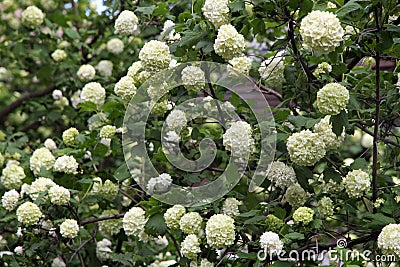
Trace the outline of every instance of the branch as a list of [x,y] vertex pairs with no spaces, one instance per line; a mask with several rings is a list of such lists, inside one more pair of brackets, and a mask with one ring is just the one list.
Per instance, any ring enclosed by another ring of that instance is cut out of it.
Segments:
[[49,87],[42,90],[31,92],[24,94],[17,100],[4,108],[0,111],[0,122],[4,122],[9,114],[11,113],[17,108],[23,104],[27,101],[33,98],[40,97],[45,95],[51,92],[54,88],[54,86],[49,86]]
[[125,214],[115,214],[117,215],[113,215],[101,217],[93,219],[88,220],[84,220],[79,223],[80,226],[87,225],[85,224],[95,223],[101,221],[113,219],[118,219],[124,217]]
[[[389,144],[397,147],[400,148],[400,144],[388,139],[380,138],[379,139],[379,140],[386,144]],[[359,123],[356,123],[355,126],[367,133],[371,135],[372,137],[374,134],[374,133],[366,128],[366,127]]]

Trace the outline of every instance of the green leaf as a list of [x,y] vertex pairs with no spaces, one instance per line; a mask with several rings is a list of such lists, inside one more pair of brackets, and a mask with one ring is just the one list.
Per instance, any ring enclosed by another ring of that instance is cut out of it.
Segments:
[[361,5],[357,3],[355,2],[357,1],[350,1],[336,11],[336,15],[340,18],[342,18],[349,14],[351,12],[356,11],[361,12],[359,11],[360,9],[363,14],[363,9]]
[[267,217],[263,215],[259,215],[261,216],[256,216],[252,218],[248,219],[245,221],[244,222],[245,226],[247,224],[253,224],[257,222],[265,220]]
[[114,262],[120,263],[124,266],[134,266],[133,255],[133,253],[129,252],[122,254],[112,254],[111,259]]
[[135,11],[138,12],[143,13],[145,15],[152,15],[154,11],[156,8],[156,6],[154,5],[150,5],[152,6],[137,7]]
[[353,170],[360,169],[367,169],[368,167],[368,162],[363,158],[357,158],[350,166]]
[[245,4],[244,1],[240,0],[235,0],[237,1],[232,2],[229,4],[229,8],[231,12],[235,12],[243,10],[245,8]]
[[97,107],[95,103],[91,102],[83,102],[78,104],[78,107],[80,107],[80,112],[87,111],[96,111],[97,109]]
[[334,169],[330,167],[329,167],[325,169],[323,173],[324,177],[324,181],[329,182],[327,181],[332,180],[336,182],[340,182],[342,179],[342,175]]
[[348,120],[348,116],[344,109],[339,113],[341,114],[331,116],[330,121],[332,124],[332,129],[336,136],[340,136],[342,134],[343,130],[343,128],[348,128],[349,126]]
[[310,185],[308,180],[313,178],[313,172],[308,168],[304,166],[301,166],[295,165],[293,166],[296,174],[297,179],[300,185],[307,191],[311,193],[315,192],[314,191],[313,187]]
[[374,214],[368,213],[363,217],[370,219],[371,219],[371,222],[367,223],[365,226],[367,229],[371,228],[378,229],[383,227],[389,224],[393,224],[396,223],[395,219],[392,218],[384,215],[385,214],[379,213]]
[[72,39],[77,40],[79,40],[81,37],[78,32],[71,28],[69,28],[64,31],[66,35]]
[[257,213],[258,215],[259,210],[251,210],[251,211],[243,213],[237,216],[240,217],[244,218],[248,217],[252,217],[256,215]]
[[161,213],[157,213],[150,217],[145,226],[145,232],[153,236],[164,235],[167,231],[167,226],[164,219],[163,215]]
[[249,253],[245,253],[241,251],[239,251],[236,253],[239,258],[244,259],[256,260],[257,258],[257,254],[254,252]]
[[303,240],[305,238],[304,234],[303,234],[296,232],[292,232],[294,233],[290,233],[285,235],[284,236],[285,239],[294,240]]

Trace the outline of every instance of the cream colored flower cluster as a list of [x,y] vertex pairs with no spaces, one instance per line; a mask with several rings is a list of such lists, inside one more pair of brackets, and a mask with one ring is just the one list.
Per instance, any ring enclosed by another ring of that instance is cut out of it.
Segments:
[[93,179],[94,181],[91,191],[91,194],[95,194],[100,195],[110,200],[113,200],[117,195],[119,190],[119,186],[108,179],[103,183],[101,178],[100,177],[96,177]]
[[125,232],[128,236],[131,235],[138,235],[142,232],[144,231],[144,227],[147,221],[147,219],[145,216],[145,212],[142,208],[138,207],[133,207],[127,212],[126,212],[123,218],[123,227]]
[[151,178],[148,182],[146,187],[149,193],[152,194],[160,194],[164,193],[168,191],[173,181],[170,175],[166,173],[162,173],[157,177]]
[[144,69],[149,72],[157,72],[168,68],[171,60],[171,57],[168,45],[162,42],[155,40],[151,40],[145,44],[139,53],[139,59],[141,60],[141,64]]
[[63,237],[68,238],[75,238],[78,234],[79,230],[79,226],[76,220],[72,219],[66,219],[60,226],[60,232]]
[[227,68],[229,74],[235,76],[237,72],[244,75],[249,75],[249,72],[251,68],[251,64],[252,62],[250,58],[245,56],[238,56],[228,61],[229,65]]
[[70,194],[69,190],[61,186],[57,185],[53,185],[48,191],[48,194],[50,198],[51,203],[52,203],[56,205],[63,205],[67,204],[70,200]]
[[103,60],[99,61],[95,68],[99,73],[101,75],[105,77],[110,77],[112,75],[113,67],[113,63],[111,61],[107,60]]
[[97,105],[98,106],[102,106],[104,103],[106,94],[105,90],[100,83],[96,82],[90,82],[85,85],[82,90],[80,94],[80,98],[83,103],[87,102],[91,102]]
[[80,80],[84,82],[87,82],[93,80],[95,76],[96,72],[95,68],[92,66],[88,64],[87,64],[80,66],[80,68],[78,70],[77,75]]
[[181,251],[183,255],[189,259],[195,259],[197,258],[197,254],[201,252],[199,239],[198,238],[196,235],[192,234],[188,235],[188,237],[187,235],[181,244]]
[[284,59],[281,54],[283,53],[278,53],[278,54],[269,58],[262,62],[258,70],[260,74],[260,77],[265,81],[265,85],[270,88],[276,89],[280,89],[281,88],[284,81],[285,81],[284,72],[285,65],[284,64]]
[[328,115],[336,115],[340,113],[346,106],[349,100],[349,91],[343,86],[337,83],[331,83],[327,84],[317,92],[317,98],[316,102],[317,106],[321,113]]
[[65,51],[61,49],[57,49],[51,54],[51,58],[52,57],[54,61],[59,62],[65,60],[67,57],[67,55]]
[[336,15],[330,12],[317,10],[311,12],[301,21],[300,28],[300,33],[303,40],[303,46],[310,48],[314,51],[324,53],[328,53],[334,50],[339,46],[343,39],[344,34],[344,30],[340,24],[340,22]]
[[264,251],[270,255],[275,255],[273,254],[279,255],[281,252],[283,248],[283,243],[280,239],[278,234],[277,234],[273,232],[270,231],[263,233],[260,238],[260,242],[261,246],[264,250]]
[[333,215],[334,214],[334,210],[333,201],[328,197],[323,197],[317,204],[317,210],[320,216],[323,218],[329,217]]
[[[166,20],[164,23],[163,30],[161,33],[161,34],[163,37],[165,39],[172,42],[181,39],[181,35],[180,34],[175,32],[175,29],[172,28],[176,25],[175,24],[174,22],[170,20]],[[168,35],[167,33],[168,31]]]
[[196,66],[186,66],[182,71],[182,81],[184,85],[184,86],[187,90],[191,90],[197,92],[204,88],[205,82],[205,75],[202,69]]
[[297,183],[294,184],[288,187],[285,194],[285,200],[293,207],[298,207],[302,205],[307,201],[308,195],[302,187]]
[[32,29],[37,27],[43,23],[45,16],[45,15],[38,7],[34,6],[28,6],[22,13],[21,20],[24,25],[29,28],[33,28]]
[[112,245],[111,241],[105,238],[96,243],[96,254],[97,258],[101,260],[101,261],[105,261],[109,259],[110,258],[110,254],[112,251],[110,247]]
[[203,7],[202,6],[202,11],[205,18],[211,22],[215,27],[216,28],[218,28],[223,25],[229,23],[230,19],[229,9],[228,4],[229,6],[229,0],[206,0]]
[[106,125],[101,128],[103,129],[101,129],[99,134],[101,138],[109,138],[113,137],[116,133],[117,128],[115,126],[111,125]]
[[39,207],[35,204],[31,202],[25,202],[19,206],[16,212],[17,217],[18,221],[25,225],[25,226],[29,226],[37,223],[43,216],[43,215]]
[[1,199],[2,203],[2,205],[7,211],[11,211],[15,209],[17,206],[20,195],[15,189],[12,189],[12,190],[5,192]]
[[77,170],[79,166],[79,165],[76,160],[73,156],[69,156],[65,155],[58,158],[57,159],[54,164],[54,171],[67,173],[68,174],[77,174]]
[[22,184],[22,180],[26,177],[24,170],[20,165],[19,167],[19,163],[15,161],[9,161],[5,168],[2,171],[1,180],[1,184],[7,189],[19,189]]
[[329,63],[325,62],[321,62],[323,63],[318,64],[317,68],[314,70],[313,75],[319,78],[320,78],[322,74],[326,74],[327,75],[332,71],[332,67]]
[[72,127],[63,132],[62,137],[63,141],[67,147],[68,146],[72,147],[75,146],[77,144],[76,137],[79,133],[79,132],[76,128]]
[[174,129],[180,129],[186,125],[186,117],[185,112],[180,110],[175,109],[171,111],[171,113],[167,116],[166,120],[166,124],[167,124],[169,128]]
[[45,148],[40,148],[35,150],[32,155],[30,159],[30,168],[35,175],[37,175],[40,171],[43,166],[46,170],[50,170],[52,169],[55,162],[55,158],[49,149]]
[[252,128],[247,122],[243,121],[238,121],[233,123],[223,135],[223,144],[227,150],[231,151],[235,156],[244,157],[248,157],[252,151],[254,147],[254,140],[252,137]]
[[314,125],[314,132],[320,135],[325,145],[326,150],[334,150],[338,149],[344,140],[345,138],[345,134],[344,130],[340,136],[336,136],[332,129],[332,125],[330,122],[330,116],[328,115],[321,119],[321,121]]
[[[36,200],[39,196],[41,193],[45,193],[46,192],[52,187],[56,185],[56,183],[50,179],[48,178],[43,177],[39,177],[32,182],[29,188],[29,192],[28,193],[30,197],[32,200]],[[46,195],[45,194],[44,199],[48,199],[48,196]]]
[[230,216],[222,214],[217,214],[210,217],[206,224],[206,236],[207,242],[211,247],[219,249],[220,248],[225,248],[233,244],[235,237],[235,229],[234,220]]
[[241,205],[241,201],[240,201],[235,198],[230,197],[230,198],[225,199],[222,209],[222,213],[229,216],[236,216],[240,214],[238,206]]
[[313,220],[314,212],[311,208],[305,207],[299,207],[293,214],[293,220],[296,222],[301,223],[305,225],[309,223]]
[[357,198],[362,196],[369,191],[371,184],[371,180],[369,174],[361,170],[354,170],[350,172],[343,179],[343,184],[346,191],[350,198],[351,197]]
[[113,54],[118,54],[122,53],[124,49],[124,45],[123,41],[117,38],[111,38],[107,43],[107,48],[108,52],[112,53]]
[[293,168],[280,161],[274,161],[273,163],[272,161],[267,177],[274,185],[281,188],[285,188],[293,184],[297,181],[295,172]]
[[132,77],[127,75],[123,77],[115,84],[114,89],[115,94],[123,99],[123,100],[128,101],[136,94],[137,90],[137,89],[134,83],[135,83],[135,81]]
[[117,33],[125,36],[132,35],[137,28],[138,24],[138,19],[134,12],[127,10],[123,10],[119,15],[115,22],[114,26],[115,30]]
[[324,141],[318,133],[314,133],[309,130],[302,130],[301,132],[295,133],[290,136],[287,141],[287,149],[289,153],[291,160],[295,163],[302,166],[312,166],[317,163],[320,159],[324,157],[326,153],[326,149]]
[[243,35],[239,34],[235,28],[235,27],[229,24],[225,24],[227,25],[223,25],[219,28],[217,37],[215,41],[214,46],[215,53],[228,60],[232,59],[236,57],[242,56],[246,47],[245,39],[244,39]]
[[180,218],[179,225],[181,230],[186,234],[197,234],[199,233],[201,229],[201,225],[203,220],[199,213],[195,212],[190,212],[185,214]]
[[180,205],[174,205],[174,206],[168,209],[167,210],[164,214],[164,218],[167,225],[170,229],[179,229],[180,225],[180,220],[182,216],[186,213],[186,211],[184,207]]
[[[108,220],[100,221],[98,225],[99,225],[99,229],[104,235],[111,236],[119,233],[121,228],[123,227],[123,224],[122,219],[110,219]],[[112,209],[108,209],[110,210],[105,210],[101,213],[100,217],[111,216],[119,214],[118,210]]]
[[384,253],[389,254],[394,254],[400,257],[400,224],[388,224],[382,229],[380,234],[379,234],[377,242],[378,242],[378,246]]

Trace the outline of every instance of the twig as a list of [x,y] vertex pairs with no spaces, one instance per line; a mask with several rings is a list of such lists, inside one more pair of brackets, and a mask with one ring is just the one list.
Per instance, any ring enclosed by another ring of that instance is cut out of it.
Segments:
[[88,220],[84,220],[79,223],[80,226],[83,226],[87,224],[94,223],[106,220],[114,219],[118,219],[124,217],[124,216],[123,212],[122,214],[119,214],[107,216],[97,218]]
[[[392,145],[400,148],[400,144],[388,139],[378,137],[380,141],[384,142],[383,143]],[[364,126],[360,123],[356,123],[355,126],[367,133],[371,135],[372,137],[374,134],[373,132],[369,130]]]

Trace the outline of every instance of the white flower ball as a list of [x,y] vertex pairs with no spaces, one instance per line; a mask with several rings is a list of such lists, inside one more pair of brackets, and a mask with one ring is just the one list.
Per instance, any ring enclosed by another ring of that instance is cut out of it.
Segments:
[[61,49],[57,49],[51,54],[51,58],[52,57],[54,61],[59,62],[65,60],[67,57],[67,55],[65,51]]
[[201,252],[199,239],[198,238],[196,235],[192,234],[191,234],[187,236],[181,244],[181,251],[184,256],[189,259],[195,259],[197,258],[197,254]]
[[383,253],[388,254],[394,254],[398,256],[400,256],[400,224],[388,224],[382,229],[380,234],[379,234],[377,242],[378,242],[378,246],[382,251]]
[[324,11],[315,10],[310,12],[307,16],[302,19],[300,26],[300,33],[303,40],[303,46],[310,48],[314,51],[324,53],[328,53],[335,50],[335,48],[339,46],[343,39],[344,31],[341,25],[339,20],[336,15],[330,12]]
[[[98,223],[99,227],[99,229],[104,235],[109,236],[115,235],[118,234],[123,226],[122,218],[120,219],[112,219],[101,221]],[[112,216],[119,214],[118,210],[112,209],[108,210],[104,210],[99,217]]]
[[138,235],[142,232],[144,231],[144,227],[147,221],[147,220],[145,216],[145,212],[142,208],[138,207],[133,207],[124,215],[123,220],[123,227],[125,232],[128,236],[131,235]]
[[235,237],[235,227],[233,219],[227,215],[219,214],[211,216],[206,225],[206,236],[208,245],[216,249],[225,248],[233,244]]
[[[63,132],[62,136],[63,142],[64,142],[66,146],[70,146],[72,147],[76,145],[77,144],[76,137],[79,133],[79,132],[76,128],[72,127]],[[54,165],[54,160],[53,163]]]
[[[175,24],[174,22],[170,20],[166,20],[164,23],[163,30],[161,33],[161,34],[163,37],[165,39],[172,42],[175,41],[179,40],[181,37],[182,36],[178,33],[175,33],[175,29],[172,28],[176,25]],[[169,31],[169,33],[167,36],[167,32]]]
[[196,66],[186,66],[182,71],[182,82],[187,90],[191,90],[197,92],[204,88],[205,82],[205,75],[202,69]]
[[320,135],[322,140],[325,144],[326,150],[334,150],[338,149],[345,138],[345,133],[344,129],[342,133],[340,136],[336,136],[332,129],[332,125],[330,122],[330,116],[328,115],[321,119],[321,121],[314,125],[314,132]]
[[217,37],[215,41],[214,46],[215,53],[228,60],[237,57],[242,56],[246,47],[245,39],[242,35],[238,33],[234,26],[227,24],[223,25],[219,28]]
[[293,214],[293,220],[296,222],[302,223],[305,225],[309,223],[313,220],[314,212],[313,210],[307,207],[299,207]]
[[323,218],[329,217],[333,215],[334,214],[334,210],[333,201],[328,197],[323,197],[317,204],[317,210],[320,216]]
[[128,101],[136,94],[137,90],[137,89],[134,83],[135,83],[134,79],[130,76],[124,76],[115,84],[114,89],[115,94],[123,99],[123,100]]
[[166,173],[163,173],[158,176],[159,177],[152,178],[149,180],[146,187],[150,194],[160,194],[164,193],[168,191],[172,183],[172,179],[170,175]]
[[105,90],[101,85],[100,83],[96,82],[90,82],[84,86],[80,94],[80,98],[82,102],[92,102],[98,106],[102,106],[104,103],[106,94]]
[[198,234],[201,229],[201,225],[203,220],[199,213],[195,212],[190,212],[185,214],[181,217],[179,222],[180,228],[184,233],[189,234]]
[[271,164],[267,178],[276,186],[282,188],[282,189],[287,187],[295,183],[296,183],[297,179],[296,178],[296,174],[293,168],[280,161],[276,161]]
[[45,16],[45,15],[40,9],[35,6],[29,6],[23,11],[21,16],[21,20],[24,25],[29,28],[36,28],[43,23]]
[[44,143],[44,145],[48,150],[52,151],[57,149],[57,145],[54,141],[53,139],[49,138],[47,138]]
[[235,198],[231,198],[233,197],[225,199],[225,200],[223,204],[222,211],[223,214],[230,216],[236,216],[240,214],[238,206],[241,204],[241,201],[240,201]]
[[54,185],[49,189],[48,194],[50,198],[51,203],[55,204],[56,205],[63,205],[67,204],[70,200],[70,194],[69,190],[63,187],[58,185]]
[[20,187],[23,183],[22,181],[26,176],[24,172],[24,170],[21,166],[20,167],[18,162],[16,162],[12,161],[11,163],[10,161],[2,171],[1,182],[3,186],[7,189],[19,189]]
[[313,75],[319,78],[320,78],[322,74],[326,74],[327,75],[332,71],[332,67],[329,63],[325,62],[321,62],[323,63],[318,64],[317,68],[314,70]]
[[87,82],[93,80],[95,76],[96,72],[94,67],[88,64],[87,64],[80,66],[80,68],[78,70],[77,75],[80,80],[84,82]]
[[1,199],[2,201],[2,205],[7,211],[11,211],[15,209],[17,206],[20,195],[19,194],[15,189],[12,189],[12,190],[5,192]]
[[76,220],[72,219],[66,219],[60,226],[60,231],[61,235],[65,238],[75,238],[78,234],[79,230],[79,226]]
[[124,49],[124,42],[117,38],[111,38],[107,43],[107,48],[108,52],[112,53],[113,54],[120,54]]
[[325,144],[320,135],[309,130],[302,130],[301,132],[292,134],[287,141],[287,149],[289,153],[291,160],[295,163],[301,166],[312,166],[316,164],[320,159],[324,157],[326,153],[326,149]]
[[251,68],[251,64],[252,62],[250,58],[246,56],[240,56],[232,59],[227,63],[231,64],[226,68],[228,69],[228,73],[235,76],[237,72],[247,76],[248,75]]
[[185,213],[186,212],[185,207],[184,207],[180,205],[174,205],[174,206],[168,209],[167,210],[164,214],[164,218],[167,225],[170,229],[177,229],[180,227],[179,224],[181,218]]
[[187,121],[186,117],[185,112],[180,110],[175,109],[167,116],[166,121],[167,126],[173,129],[180,129],[186,125],[186,121]]
[[280,240],[279,235],[271,231],[270,231],[263,233],[260,238],[260,243],[265,252],[271,255],[275,254],[278,255],[280,254],[283,248],[283,242]]
[[54,164],[54,171],[67,173],[68,174],[77,174],[77,170],[79,166],[79,165],[76,160],[73,156],[69,156],[65,155],[58,158],[57,159]]
[[297,183],[295,183],[287,188],[285,195],[285,200],[293,207],[297,207],[301,206],[307,201],[308,195],[302,187]]
[[110,77],[112,75],[113,67],[113,63],[111,61],[107,60],[101,60],[95,67],[99,74],[105,77]]
[[171,59],[171,57],[168,45],[162,42],[155,40],[151,40],[145,44],[139,53],[139,58],[144,69],[149,72],[157,72],[164,69],[168,69]]
[[362,196],[367,193],[370,189],[371,184],[371,180],[369,174],[361,170],[354,170],[350,172],[343,179],[343,184],[348,195],[351,197],[357,198]]
[[[40,178],[35,179],[30,186],[29,191],[29,195],[32,200],[36,200],[39,197],[40,193],[46,192],[52,187],[56,185],[51,179],[42,177],[38,177]],[[48,199],[48,197],[44,195],[44,199]]]
[[104,125],[100,131],[100,134],[99,134],[101,138],[110,138],[114,136],[116,132],[117,128],[115,126],[111,125],[105,125],[105,127]]
[[230,20],[229,6],[229,0],[206,0],[203,7],[202,6],[202,11],[205,18],[208,20],[217,28],[225,24],[228,24]]
[[329,83],[317,92],[317,98],[316,102],[317,106],[321,113],[328,115],[336,115],[340,113],[346,106],[349,100],[349,91],[343,86],[337,83]]
[[254,140],[252,137],[252,130],[251,125],[244,121],[237,121],[233,123],[230,126],[223,135],[223,144],[227,150],[231,151],[233,155],[238,156],[241,158],[245,158],[249,156],[252,151],[254,147]]
[[16,212],[17,217],[18,221],[25,225],[25,226],[29,226],[37,223],[43,215],[38,206],[35,204],[31,202],[26,202],[19,206]]
[[123,10],[119,15],[115,22],[114,27],[116,32],[124,36],[132,35],[137,28],[138,24],[138,19],[134,12],[127,10]]

